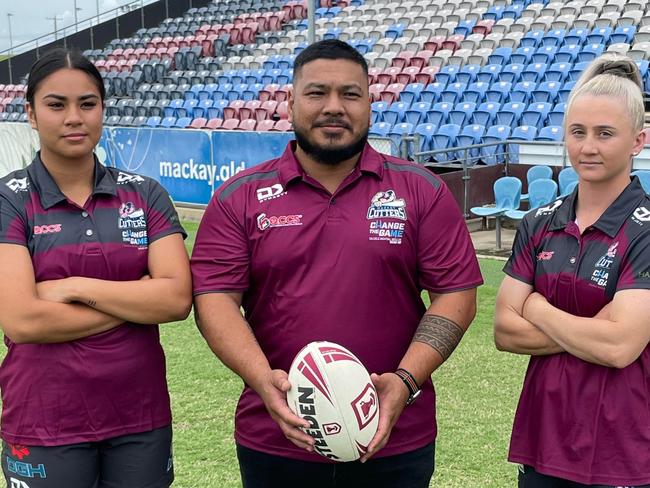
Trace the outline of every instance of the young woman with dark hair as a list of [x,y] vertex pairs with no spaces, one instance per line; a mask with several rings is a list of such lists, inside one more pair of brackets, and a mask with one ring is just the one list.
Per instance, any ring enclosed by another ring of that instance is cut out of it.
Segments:
[[1,434],[3,441],[2,467],[8,486],[93,488],[98,487],[169,487],[173,480],[171,414],[165,375],[165,361],[156,324],[186,318],[191,306],[191,281],[183,231],[169,196],[154,180],[101,165],[92,153],[101,136],[104,95],[103,79],[92,63],[77,52],[57,49],[39,58],[30,71],[27,94],[27,109],[31,126],[38,131],[41,149],[30,166],[0,178],[0,321],[8,351],[0,370],[3,408]]

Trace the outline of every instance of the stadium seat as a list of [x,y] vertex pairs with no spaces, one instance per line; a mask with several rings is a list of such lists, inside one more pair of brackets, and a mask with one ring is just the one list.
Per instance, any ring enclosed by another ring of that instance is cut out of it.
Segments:
[[159,116],[151,116],[147,119],[146,124],[146,126],[154,128],[160,126],[161,122],[161,117]]
[[501,109],[501,104],[496,102],[485,102],[478,106],[477,110],[473,113],[471,121],[472,124],[479,125],[486,127],[493,125],[496,118],[496,113]]
[[[529,125],[520,125],[522,126],[515,127],[509,139],[514,140],[529,141],[533,141],[537,133],[537,127]],[[514,163],[519,163],[519,144],[508,144],[508,156],[509,162]]]
[[517,102],[526,104],[529,103],[532,92],[536,89],[537,85],[534,81],[522,81],[515,83],[513,88],[509,95],[508,102]]
[[[393,147],[397,154],[401,154],[403,139],[402,141],[403,136],[409,136],[413,134],[414,126],[409,123],[398,123],[393,126],[388,134],[392,141]],[[409,147],[411,143],[407,143],[406,154],[412,154],[412,148]]]
[[405,121],[412,124],[416,126],[426,121],[427,113],[432,107],[431,103],[425,102],[419,102],[412,105],[405,113]]
[[206,127],[207,123],[207,119],[202,117],[198,117],[200,118],[194,118],[189,125],[188,128],[198,129],[202,129]]
[[449,112],[453,109],[453,104],[446,102],[439,102],[432,105],[432,109],[427,112],[426,121],[428,123],[435,125],[439,127],[443,125],[447,124]]
[[176,128],[187,128],[191,123],[193,118],[186,116],[183,117],[179,117],[174,124],[175,129]]
[[434,151],[441,151],[432,156],[439,163],[447,163],[455,159],[455,151],[448,150],[444,151],[446,149],[450,149],[456,146],[456,139],[460,131],[460,126],[453,124],[444,124],[438,128],[437,132],[433,135],[432,146]]
[[539,132],[538,137],[537,135],[537,140],[542,141],[548,141],[552,142],[561,141],[562,137],[562,126],[548,126],[542,128]]
[[453,110],[449,112],[448,120],[450,124],[454,124],[460,126],[467,124],[471,120],[472,115],[476,108],[476,103],[472,102],[462,102],[455,105]]
[[436,103],[440,102],[440,96],[446,85],[438,82],[428,84],[425,88],[420,94],[420,102]]
[[410,83],[405,86],[403,91],[401,92],[399,100],[408,104],[411,105],[420,101],[420,95],[424,89],[425,85],[421,83]]
[[558,195],[558,186],[556,182],[548,178],[543,178],[532,181],[528,186],[529,194],[529,210],[507,210],[504,215],[509,218],[515,220],[521,220],[527,213],[540,207],[548,205],[556,199]]
[[551,103],[540,102],[532,104],[523,112],[520,121],[521,125],[541,127],[545,124],[549,113],[553,106]]
[[377,137],[388,137],[389,134],[392,127],[391,124],[384,122],[378,122],[371,125],[369,129],[369,135]]
[[395,102],[390,105],[388,109],[383,112],[383,120],[393,125],[399,124],[404,122],[406,110],[409,108],[409,105],[403,102]]
[[435,125],[426,123],[416,125],[413,133],[419,137],[419,145],[416,150],[419,152],[424,152],[433,150],[433,137],[436,132],[437,128]]
[[520,125],[521,116],[526,108],[526,104],[519,102],[510,102],[505,104],[504,104],[496,115],[496,120],[499,125],[505,125],[511,127],[515,127]]
[[[550,166],[542,165],[534,165],[529,168],[526,174],[527,187],[530,187],[530,185],[533,181],[541,179],[553,179],[553,171]],[[528,200],[528,194],[521,194],[521,200],[524,201]]]
[[161,120],[160,125],[161,127],[166,128],[170,128],[174,127],[177,121],[177,118],[173,116],[166,116]]
[[494,205],[479,207],[473,207],[469,210],[474,214],[480,217],[496,217],[496,249],[501,250],[501,217],[509,210],[519,209],[522,184],[518,178],[505,176],[496,180],[493,186],[495,201]]
[[646,170],[636,170],[631,173],[633,177],[634,176],[638,177],[643,188],[647,194],[650,194],[650,171]]
[[571,188],[573,184],[578,182],[578,175],[571,165],[562,169],[558,175],[559,191],[561,197],[568,195],[572,190]]
[[488,128],[486,133],[482,139],[482,144],[494,144],[492,145],[482,147],[480,151],[480,157],[483,162],[488,165],[493,165],[504,159],[505,149],[503,144],[496,144],[506,140],[510,135],[511,131],[511,127],[507,125],[496,125]]
[[[480,144],[485,131],[485,126],[478,124],[464,126],[457,138],[456,142],[459,147],[475,145]],[[467,159],[466,164],[474,164],[479,155],[479,148],[472,148],[470,149],[461,149],[456,152],[456,158],[460,160]]]

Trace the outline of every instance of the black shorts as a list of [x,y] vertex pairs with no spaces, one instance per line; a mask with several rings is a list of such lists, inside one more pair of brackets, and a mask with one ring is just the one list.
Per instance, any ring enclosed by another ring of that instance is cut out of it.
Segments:
[[8,488],[168,488],[174,480],[172,452],[172,427],[168,426],[147,432],[122,436],[102,441],[50,447],[11,445],[3,441],[2,458],[2,467]]
[[620,485],[586,485],[575,482],[538,473],[535,469],[530,466],[520,466],[519,471],[518,488],[586,488],[584,487],[596,488],[650,488],[650,485],[641,485],[620,487]]
[[434,442],[424,447],[411,452],[382,458],[372,458],[363,464],[358,461],[343,463],[325,463],[301,461],[267,454],[237,445],[237,452],[242,480],[243,488],[366,488],[428,488],[434,471],[435,455]]

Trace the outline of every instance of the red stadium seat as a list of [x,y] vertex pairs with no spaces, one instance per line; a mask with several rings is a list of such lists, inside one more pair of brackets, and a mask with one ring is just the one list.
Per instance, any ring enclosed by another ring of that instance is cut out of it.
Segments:
[[257,122],[255,119],[243,119],[239,124],[237,128],[240,130],[248,131],[252,131],[256,130]]
[[276,111],[278,104],[278,102],[274,100],[268,100],[264,102],[259,107],[255,109],[255,118],[259,121],[267,120],[272,118]]
[[404,50],[406,51],[402,51],[395,56],[392,61],[392,66],[402,69],[410,65],[410,59],[416,54],[412,51]]
[[382,83],[375,83],[375,84],[369,86],[369,93],[371,97],[371,102],[379,101],[381,96],[381,92],[385,91],[386,85]]
[[285,119],[281,119],[276,122],[274,126],[271,130],[274,131],[284,131],[284,132],[293,130],[293,126],[291,122]]
[[223,112],[225,120],[231,119],[235,119],[239,120],[239,113],[240,109],[244,106],[246,102],[242,100],[234,100],[228,105],[230,106],[225,107]]
[[[208,120],[204,118],[194,118],[188,127],[189,128],[197,129],[201,129],[206,128]],[[215,120],[221,120],[219,119],[212,119]]]
[[405,85],[415,82],[416,78],[416,75],[420,72],[420,68],[411,66],[412,67],[407,67],[403,69],[401,73],[397,75],[396,80],[397,83],[401,83]]
[[422,68],[420,73],[416,75],[416,82],[425,84],[426,85],[432,82],[434,82],[436,73],[441,69],[436,66],[426,66]]
[[288,119],[289,114],[288,113],[288,102],[286,101],[282,101],[284,102],[279,103],[277,107],[277,113],[280,117],[282,119]]
[[224,120],[222,125],[221,128],[223,130],[237,130],[240,122],[238,119],[228,119]]
[[274,98],[277,102],[283,102],[288,99],[289,91],[287,88],[283,87],[275,91]]
[[381,73],[377,75],[377,82],[381,84],[388,85],[396,82],[396,76],[401,72],[401,68],[395,67],[394,66],[385,69]]
[[269,119],[265,120],[261,120],[257,122],[256,130],[259,131],[271,131],[274,126],[276,122],[276,121]]
[[369,67],[368,72],[369,84],[373,84],[377,82],[377,75],[381,73],[381,68],[375,67]]
[[380,97],[381,101],[385,102],[390,104],[398,100],[401,93],[404,89],[404,84],[398,83],[394,83],[387,86],[385,90],[381,92]]
[[435,54],[431,51],[427,50],[421,50],[416,53],[410,60],[410,66],[422,68],[428,66],[430,58]]
[[487,35],[491,33],[493,25],[496,23],[493,19],[485,19],[476,23],[472,30],[472,33],[479,34]]
[[255,113],[256,109],[260,107],[262,102],[259,100],[251,100],[246,102],[244,106],[239,109],[239,115],[240,120],[252,119],[255,117]]
[[206,124],[206,128],[211,129],[220,129],[223,124],[223,119],[217,118],[212,118],[214,119],[209,119]]

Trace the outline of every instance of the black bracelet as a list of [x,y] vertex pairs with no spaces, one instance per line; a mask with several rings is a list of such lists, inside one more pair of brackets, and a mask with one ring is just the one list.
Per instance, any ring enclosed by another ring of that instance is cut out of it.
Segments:
[[400,377],[408,389],[410,396],[415,396],[419,391],[419,387],[413,375],[408,371],[403,368],[398,368],[395,372],[396,375]]

